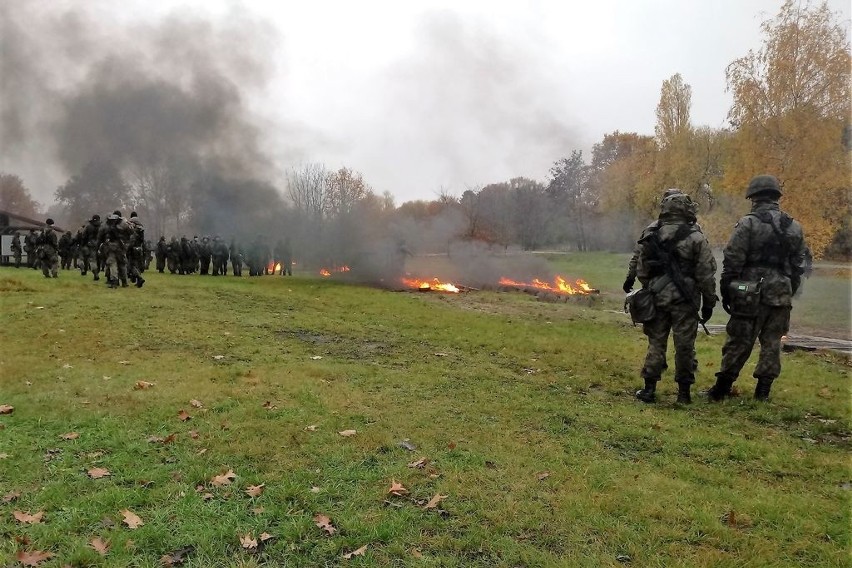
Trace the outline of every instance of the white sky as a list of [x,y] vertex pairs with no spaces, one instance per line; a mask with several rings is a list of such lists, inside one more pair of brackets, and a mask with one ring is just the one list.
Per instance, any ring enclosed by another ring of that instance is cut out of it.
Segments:
[[[152,18],[177,10],[219,18],[242,10],[261,15],[278,29],[278,50],[269,54],[276,72],[262,97],[253,100],[274,156],[282,167],[307,162],[321,162],[331,169],[346,165],[362,172],[377,193],[391,191],[398,204],[411,199],[433,199],[442,189],[459,195],[465,188],[524,176],[545,180],[551,163],[579,148],[587,155],[592,145],[614,130],[652,134],[661,83],[678,71],[692,88],[692,123],[723,128],[731,99],[725,91],[725,66],[761,44],[759,23],[776,15],[782,0],[623,0],[510,2],[506,1],[434,1],[328,0],[297,2],[249,0],[241,3],[218,1],[157,2],[135,0],[117,12],[117,4],[104,1],[98,14],[121,21]],[[848,0],[829,0],[829,5],[848,24],[850,8]],[[34,191],[43,202],[51,201],[43,191]]]

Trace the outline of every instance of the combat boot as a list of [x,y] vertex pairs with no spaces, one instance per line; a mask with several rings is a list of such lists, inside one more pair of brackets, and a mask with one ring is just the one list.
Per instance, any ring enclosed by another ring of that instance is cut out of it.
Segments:
[[635,393],[635,397],[639,400],[646,403],[652,403],[656,402],[656,393],[655,395],[657,380],[655,379],[645,379],[645,387]]
[[94,274],[93,281],[99,281],[100,279],[99,275],[98,274]]
[[754,399],[760,401],[768,401],[773,381],[773,378],[759,378],[755,390],[754,395]]
[[721,374],[722,373],[717,373],[717,378],[716,383],[706,392],[710,401],[717,402],[721,401],[725,398],[731,396],[731,390],[734,381],[728,377]]
[[678,383],[678,393],[676,402],[679,404],[691,404],[692,401],[690,393],[691,385],[690,383],[680,382],[682,383]]
[[117,280],[109,279],[107,281],[107,287],[113,289],[118,287],[118,283]]
[[145,282],[145,281],[141,276],[137,276],[136,281],[136,286],[137,288],[141,288]]

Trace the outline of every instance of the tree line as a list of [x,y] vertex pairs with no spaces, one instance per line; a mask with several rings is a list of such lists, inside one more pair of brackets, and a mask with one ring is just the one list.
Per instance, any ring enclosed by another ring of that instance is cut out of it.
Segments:
[[[745,212],[744,189],[753,174],[773,173],[783,183],[784,207],[802,223],[815,256],[852,256],[852,228],[850,224],[850,169],[852,154],[852,127],[850,123],[850,47],[847,32],[825,3],[813,7],[788,0],[775,17],[762,23],[762,46],[731,62],[725,70],[728,89],[733,98],[726,129],[694,125],[690,118],[692,88],[679,73],[662,82],[653,135],[618,131],[605,134],[587,156],[579,149],[555,161],[545,181],[518,177],[502,182],[468,187],[458,195],[442,189],[436,199],[395,204],[391,193],[376,194],[358,171],[346,167],[331,170],[318,163],[288,170],[285,191],[246,175],[235,175],[222,165],[153,155],[140,158],[131,165],[92,160],[54,192],[62,213],[53,215],[77,224],[93,213],[124,207],[137,209],[146,221],[150,234],[219,233],[224,235],[287,234],[320,251],[359,246],[363,239],[399,240],[429,225],[429,247],[456,239],[478,240],[502,247],[517,246],[530,250],[566,245],[576,250],[628,250],[640,228],[656,214],[660,196],[667,187],[679,187],[701,205],[699,221],[714,244],[723,245],[735,220]],[[17,175],[0,175],[0,207],[33,215],[37,206]]]

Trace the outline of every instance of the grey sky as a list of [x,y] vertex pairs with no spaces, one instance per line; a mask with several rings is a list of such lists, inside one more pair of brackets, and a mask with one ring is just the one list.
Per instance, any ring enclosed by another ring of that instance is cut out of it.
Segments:
[[[594,2],[449,2],[350,1],[280,2],[81,2],[49,2],[51,15],[66,10],[83,10],[105,39],[142,22],[153,26],[173,12],[213,22],[248,15],[272,26],[262,49],[251,52],[265,61],[267,81],[247,87],[245,95],[261,134],[261,143],[278,169],[277,184],[286,166],[319,161],[331,169],[345,165],[361,171],[377,192],[391,191],[398,202],[434,198],[441,189],[459,195],[465,188],[522,176],[544,180],[552,162],[576,149],[587,151],[607,133],[616,130],[652,134],[661,83],[678,71],[693,88],[692,123],[723,128],[731,98],[725,91],[725,66],[760,45],[759,24],[779,12],[781,0],[598,0]],[[40,202],[51,203],[54,189],[71,174],[51,162],[50,150],[22,140],[3,140],[1,144],[26,144],[28,151],[0,159],[1,170],[20,174]],[[828,5],[848,23],[850,9],[848,1],[831,0]]]

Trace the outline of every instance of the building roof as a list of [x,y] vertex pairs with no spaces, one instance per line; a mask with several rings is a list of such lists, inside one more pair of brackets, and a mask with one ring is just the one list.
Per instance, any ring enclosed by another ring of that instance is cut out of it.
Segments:
[[[0,210],[0,233],[8,234],[17,230],[41,229],[47,226],[45,222],[33,219],[5,210]],[[61,232],[66,232],[61,227],[54,225],[54,230]]]

